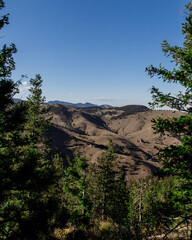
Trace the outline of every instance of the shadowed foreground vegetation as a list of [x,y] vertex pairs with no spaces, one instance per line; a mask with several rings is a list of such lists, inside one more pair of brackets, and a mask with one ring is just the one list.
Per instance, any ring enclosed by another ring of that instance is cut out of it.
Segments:
[[[180,140],[180,145],[171,145],[159,150],[159,160],[164,168],[155,175],[135,181],[125,181],[125,172],[121,169],[116,156],[112,141],[109,141],[108,149],[104,150],[101,156],[93,163],[75,151],[73,157],[67,159],[68,165],[63,165],[63,159],[58,154],[52,155],[50,151],[50,140],[45,137],[47,131],[51,126],[51,118],[47,117],[48,107],[44,105],[45,99],[42,95],[42,79],[38,73],[31,81],[30,94],[26,102],[14,104],[13,97],[19,90],[20,82],[14,83],[11,78],[11,74],[15,67],[13,55],[16,51],[15,45],[4,45],[0,52],[0,239],[14,240],[73,239],[136,239],[192,239],[192,106],[192,5],[190,1],[185,7],[186,20],[182,27],[182,31],[184,35],[183,47],[171,46],[165,40],[162,45],[162,49],[166,56],[171,56],[177,67],[171,71],[161,67],[149,66],[146,70],[151,77],[157,76],[165,82],[179,84],[185,89],[177,95],[165,94],[155,87],[151,89],[153,100],[151,107],[157,106],[161,107],[165,106],[187,113],[176,118],[158,118],[153,120],[153,127],[156,132],[164,135],[170,134]],[[8,14],[0,18],[0,29],[8,23]],[[4,8],[4,2],[0,0],[0,9]]]

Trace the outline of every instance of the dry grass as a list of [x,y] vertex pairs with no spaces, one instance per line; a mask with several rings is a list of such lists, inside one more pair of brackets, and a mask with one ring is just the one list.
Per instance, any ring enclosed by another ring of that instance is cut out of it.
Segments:
[[[117,156],[122,166],[125,170],[127,174],[127,178],[132,180],[150,175],[154,171],[161,166],[156,160],[156,156],[157,150],[153,147],[163,147],[169,144],[179,144],[179,142],[176,138],[157,135],[155,135],[153,130],[151,120],[160,116],[165,118],[168,117],[179,116],[183,113],[168,111],[148,111],[131,114],[120,118],[114,119],[113,117],[123,114],[121,110],[106,109],[104,110],[99,109],[94,112],[82,112],[82,110],[68,107],[64,107],[63,112],[61,104],[57,110],[53,114],[53,122],[56,130],[52,131],[50,134],[53,139],[53,145],[57,147],[60,152],[65,156],[65,154],[71,155],[76,147],[80,153],[92,159],[93,161],[100,156],[102,151],[107,148],[108,143],[111,138],[117,150]],[[57,109],[57,103],[53,106]]]

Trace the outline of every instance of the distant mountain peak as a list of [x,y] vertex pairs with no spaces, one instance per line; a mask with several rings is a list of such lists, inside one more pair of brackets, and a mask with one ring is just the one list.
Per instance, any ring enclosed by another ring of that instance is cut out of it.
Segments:
[[112,108],[114,107],[109,105],[104,104],[99,106],[100,105],[93,104],[89,102],[83,103],[73,103],[67,102],[56,100],[52,101],[48,101],[47,103],[50,104],[54,103],[61,104],[72,107],[76,108],[80,108],[93,107],[99,107],[103,109],[107,109]]

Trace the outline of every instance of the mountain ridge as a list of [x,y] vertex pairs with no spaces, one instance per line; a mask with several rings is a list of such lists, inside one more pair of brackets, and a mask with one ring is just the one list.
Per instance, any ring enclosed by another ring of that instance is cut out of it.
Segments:
[[99,105],[88,102],[84,103],[75,103],[67,102],[58,100],[54,100],[52,101],[48,101],[47,104],[52,104],[54,103],[61,104],[72,107],[76,108],[80,108],[93,107],[98,107],[102,109],[110,108],[114,108],[113,106],[105,104]]
[[[140,112],[149,110],[149,108],[143,105],[130,104],[120,107],[116,107],[111,105],[105,104],[99,105],[88,102],[84,103],[75,103],[67,102],[59,100],[55,100],[51,101],[45,102],[45,104],[59,104],[75,108],[92,108],[109,109],[115,109],[124,110],[122,111],[128,114],[136,112]],[[18,98],[15,98],[13,99],[15,103],[26,101]]]
[[139,106],[134,109],[132,104],[130,109],[135,111],[131,114],[127,105],[124,110],[116,108],[110,109],[101,109],[97,107],[83,108],[74,108],[60,104],[53,103],[55,104],[49,104],[50,108],[49,116],[52,116],[52,120],[53,126],[48,135],[53,139],[52,149],[57,148],[64,159],[68,156],[72,157],[75,150],[78,150],[79,153],[94,162],[96,158],[101,156],[103,150],[107,149],[109,139],[111,139],[115,147],[117,159],[120,163],[122,168],[126,173],[127,179],[135,179],[146,176],[151,174],[161,167],[161,165],[156,158],[157,150],[155,146],[162,148],[171,143],[173,144],[180,144],[178,140],[172,136],[168,137],[162,136],[154,133],[151,120],[160,116],[164,118],[182,115],[183,113],[164,110],[158,111],[148,110],[144,107],[142,112]]

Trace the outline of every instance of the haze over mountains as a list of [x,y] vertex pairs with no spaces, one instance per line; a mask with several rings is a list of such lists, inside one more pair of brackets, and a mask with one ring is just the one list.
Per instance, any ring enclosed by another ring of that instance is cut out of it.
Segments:
[[169,137],[158,135],[153,132],[151,120],[159,116],[164,117],[180,116],[183,113],[170,111],[153,111],[144,106],[138,105],[130,105],[119,108],[102,109],[97,106],[76,108],[67,106],[63,104],[51,103],[53,104],[49,104],[50,108],[49,116],[52,116],[52,121],[53,125],[48,134],[53,139],[53,143],[52,147],[64,157],[67,155],[72,156],[72,154],[76,149],[83,155],[87,157],[92,161],[101,155],[102,151],[106,149],[110,138],[113,141],[116,151],[117,158],[122,168],[126,173],[127,179],[134,179],[146,176],[152,173],[161,167],[156,155],[157,151],[155,147],[163,147],[172,144],[179,144],[179,140],[170,135]]
[[[75,108],[84,108],[97,107],[103,109],[110,109],[115,108],[120,109],[126,112],[128,111],[131,112],[138,111],[136,112],[147,110],[149,110],[150,109],[145,106],[141,105],[128,105],[121,107],[116,107],[106,104],[99,105],[88,102],[84,103],[74,103],[68,102],[57,100],[52,100],[54,101],[49,101],[45,103],[48,104],[52,104],[57,103],[55,104],[60,104],[68,106]],[[18,98],[14,98],[14,102],[17,103],[23,101],[23,100]]]
[[[54,103],[61,104],[72,107],[76,108],[89,107],[99,107],[103,109],[113,108],[113,106],[105,104],[99,105],[93,104],[88,102],[84,103],[73,103],[57,100],[53,100],[55,101],[49,101],[45,103],[49,104],[53,104]],[[14,98],[14,101],[15,103],[23,101],[23,100],[18,98]]]
[[99,106],[98,105],[87,102],[85,103],[73,103],[67,102],[56,100],[52,101],[49,101],[46,103],[50,104],[54,103],[63,104],[67,106],[74,107],[74,108],[89,107],[98,107],[103,108],[101,109],[109,108],[113,108],[113,106],[104,104],[103,105],[99,105]]

